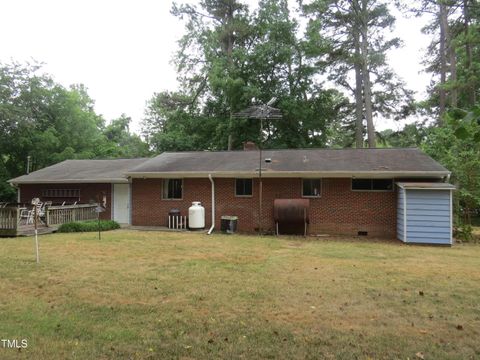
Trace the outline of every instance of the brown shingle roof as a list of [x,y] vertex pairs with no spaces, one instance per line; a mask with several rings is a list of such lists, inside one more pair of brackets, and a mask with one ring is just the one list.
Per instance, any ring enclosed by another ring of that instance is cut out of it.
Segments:
[[[206,152],[167,152],[150,159],[80,160],[70,160],[9,180],[12,184],[47,183],[127,183],[127,176],[136,177],[202,177],[211,174],[218,177],[247,176],[254,176],[258,175],[259,151],[228,151]],[[271,163],[262,162],[262,172],[265,177],[317,176],[329,177],[371,176],[380,177],[444,177],[450,172],[434,160],[416,148],[406,148],[404,149],[309,149],[287,150],[263,150],[262,159],[271,158]]]
[[[433,159],[416,148],[408,148],[396,149],[389,148],[385,149],[319,149],[263,150],[262,159],[271,158],[270,164],[263,161],[262,168],[263,176],[286,176],[294,173],[329,174],[337,176],[343,175],[347,176],[381,174],[395,176],[410,175],[442,177],[450,172]],[[127,175],[134,177],[149,177],[173,175],[192,176],[203,176],[210,173],[217,176],[240,175],[252,175],[258,171],[259,163],[259,151],[232,151],[206,152],[165,152],[151,159],[128,171]]]
[[16,178],[9,180],[10,183],[17,184],[40,183],[126,183],[128,182],[125,176],[127,170],[140,164],[149,159],[146,158],[139,158],[135,159],[92,160],[67,160],[62,162]]

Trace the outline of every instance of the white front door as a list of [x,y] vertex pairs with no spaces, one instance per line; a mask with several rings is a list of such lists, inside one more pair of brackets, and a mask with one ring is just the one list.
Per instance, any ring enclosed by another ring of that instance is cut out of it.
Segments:
[[130,222],[129,210],[130,210],[130,184],[113,184],[113,220],[114,220],[121,224],[129,224]]

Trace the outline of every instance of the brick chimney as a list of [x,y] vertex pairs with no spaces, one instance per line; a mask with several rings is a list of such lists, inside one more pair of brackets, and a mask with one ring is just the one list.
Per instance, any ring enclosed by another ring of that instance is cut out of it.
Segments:
[[251,151],[258,150],[258,149],[255,143],[251,141],[247,141],[243,143],[243,150],[246,151]]

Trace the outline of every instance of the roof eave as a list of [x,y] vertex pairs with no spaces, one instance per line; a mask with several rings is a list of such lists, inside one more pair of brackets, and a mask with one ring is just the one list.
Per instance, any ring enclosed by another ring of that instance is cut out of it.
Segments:
[[12,179],[7,182],[13,185],[25,185],[32,184],[30,185],[39,184],[71,184],[94,183],[127,183],[129,182],[127,178],[114,178],[110,179],[73,179],[51,180],[18,180]]
[[[278,171],[264,170],[261,177],[268,178],[286,178],[297,177],[312,178],[317,177],[330,178],[361,177],[370,178],[403,178],[407,177],[418,178],[442,178],[449,175],[450,171],[354,171],[356,172],[348,171]],[[195,172],[177,171],[179,172],[130,172],[126,173],[126,177],[137,178],[198,178],[207,177],[211,175],[218,178],[247,177],[258,177],[258,171],[227,171]]]
[[[396,185],[401,188],[407,190],[457,190],[456,186],[452,184],[447,183],[443,183],[433,184],[427,183],[424,185],[408,183],[398,183],[397,181]],[[440,184],[444,186],[439,186]]]

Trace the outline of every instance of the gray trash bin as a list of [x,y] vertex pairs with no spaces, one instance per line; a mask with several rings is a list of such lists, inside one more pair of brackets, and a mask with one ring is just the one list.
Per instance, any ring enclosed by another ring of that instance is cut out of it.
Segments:
[[221,231],[228,234],[232,234],[236,232],[237,227],[238,217],[236,216],[221,216]]

